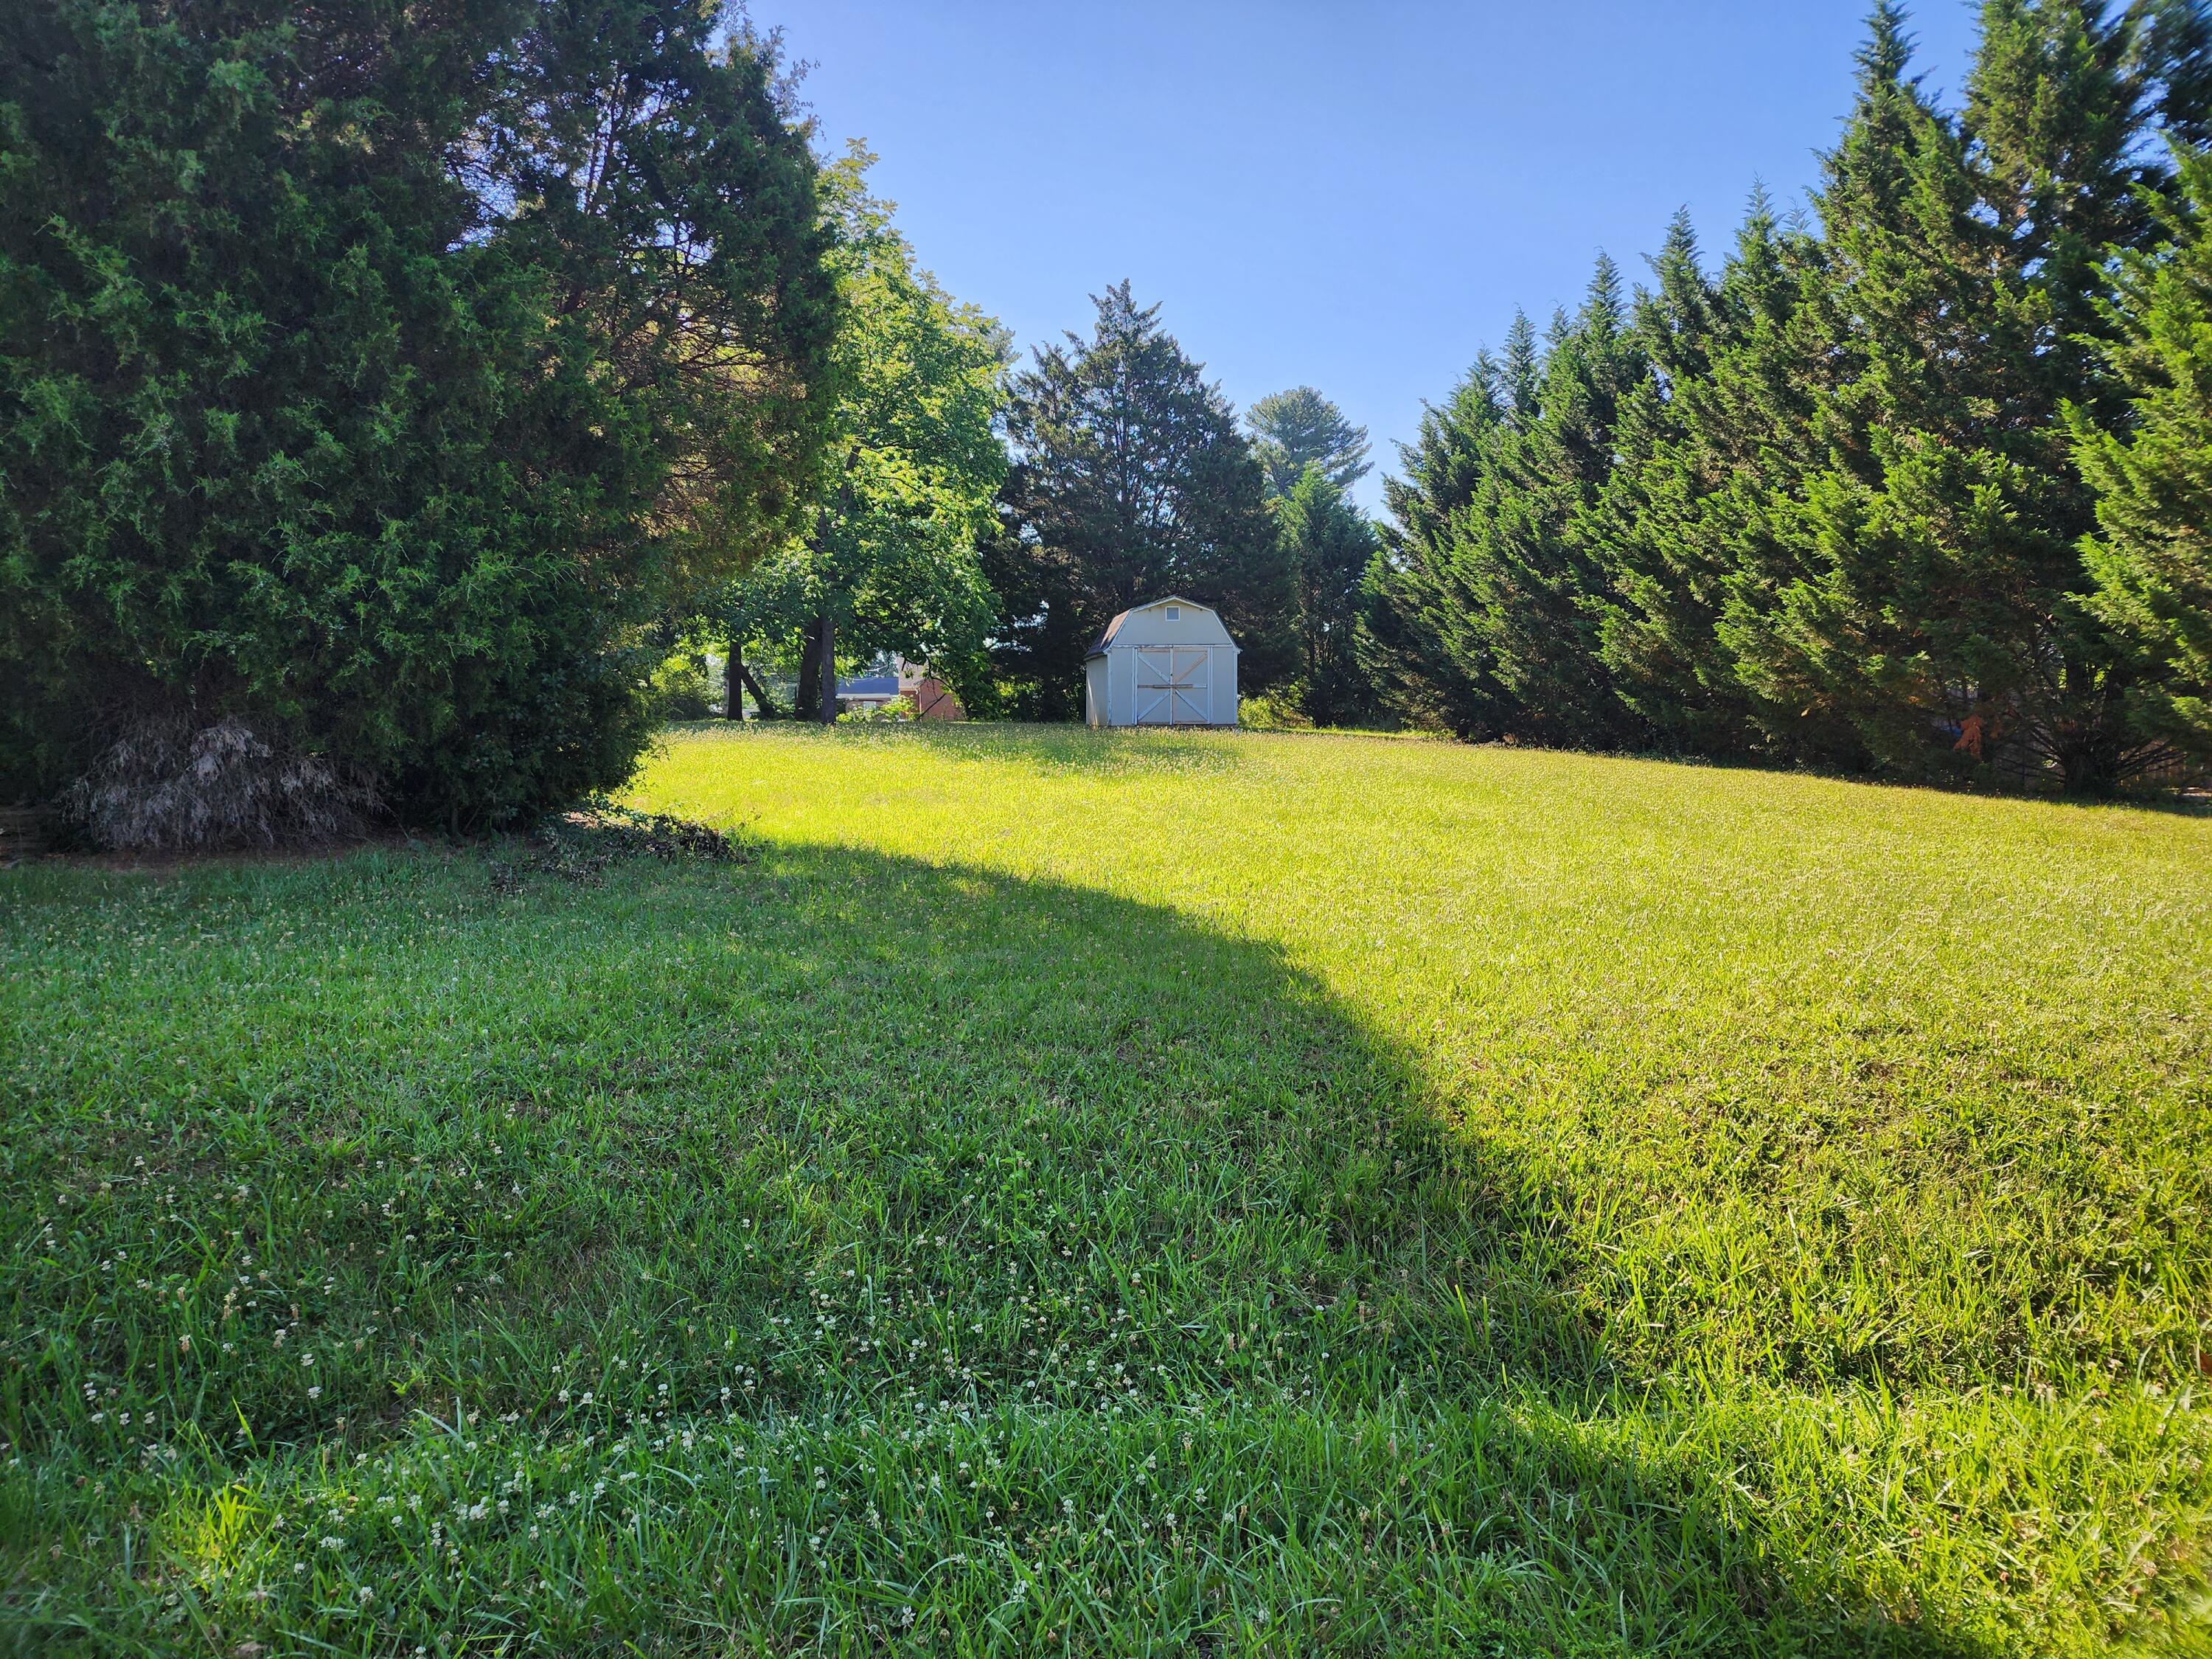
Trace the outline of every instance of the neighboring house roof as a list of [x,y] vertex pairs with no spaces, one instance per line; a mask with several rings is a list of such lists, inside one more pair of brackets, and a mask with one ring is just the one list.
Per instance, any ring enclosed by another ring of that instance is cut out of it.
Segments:
[[[1212,617],[1221,629],[1224,641],[1232,643],[1214,608],[1176,595],[1170,595],[1140,605],[1133,606],[1114,616],[1085,652],[1085,659],[1104,653],[1131,617],[1172,605],[1189,609]],[[1149,645],[1156,641],[1137,641]]]
[[893,697],[899,694],[899,680],[896,675],[878,675],[856,678],[840,681],[837,694],[842,696],[877,696]]

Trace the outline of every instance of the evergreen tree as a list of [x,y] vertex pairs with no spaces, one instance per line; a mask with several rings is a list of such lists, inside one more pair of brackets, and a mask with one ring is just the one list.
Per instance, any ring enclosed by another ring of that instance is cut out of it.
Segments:
[[2099,586],[2091,605],[2130,645],[2139,672],[2132,693],[2138,732],[2148,739],[2166,742],[2199,763],[2212,761],[2212,547],[2206,536],[2212,521],[2212,159],[2197,153],[2181,165],[2186,208],[2167,212],[2161,222],[2172,242],[2155,255],[2133,251],[2124,263],[2112,314],[2118,337],[2110,349],[2112,368],[2131,397],[2123,415],[2098,417],[2079,406],[2069,412],[2078,459],[2097,495],[2098,533],[2085,551]]
[[1320,725],[1344,725],[1368,714],[1371,701],[1356,652],[1356,634],[1367,568],[1376,552],[1374,531],[1317,462],[1310,462],[1293,489],[1277,503],[1277,514],[1292,574],[1298,659],[1290,694],[1300,712]]
[[1493,737],[1506,696],[1488,670],[1488,654],[1480,637],[1476,594],[1462,586],[1451,555],[1457,521],[1473,502],[1507,419],[1501,400],[1505,369],[1486,354],[1443,405],[1425,409],[1416,441],[1398,449],[1404,476],[1383,480],[1386,519],[1378,527],[1379,547],[1364,579],[1356,653],[1364,676],[1380,706],[1411,725],[1443,729],[1467,739]]
[[1881,5],[1861,59],[1858,103],[1820,193],[1827,277],[1818,295],[1824,337],[1803,370],[1819,398],[1814,471],[1791,489],[1780,515],[1794,569],[1769,596],[1748,595],[1725,629],[1747,681],[1771,708],[1806,697],[1848,718],[1879,760],[1909,775],[1958,773],[1990,763],[2025,775],[2047,763],[2069,790],[2109,790],[2135,763],[2124,713],[2126,665],[2084,602],[2091,584],[2078,549],[2094,512],[2057,416],[2068,400],[2100,408],[2111,397],[2077,331],[2089,326],[2106,282],[2097,239],[2137,240],[2144,232],[2129,187],[2155,196],[2171,179],[2155,140],[2196,131],[2203,112],[2184,106],[2203,88],[2203,35],[2140,6],[2116,17],[2082,0],[1989,0],[1965,118],[1945,116],[1906,75],[1910,50],[1897,8]]
[[1301,386],[1259,398],[1246,413],[1245,422],[1273,496],[1285,496],[1297,487],[1307,466],[1317,465],[1339,492],[1346,491],[1370,471],[1366,429],[1346,422],[1339,408],[1311,387]]
[[1694,233],[1686,210],[1677,215],[1653,269],[1658,286],[1638,295],[1633,328],[1654,372],[1629,389],[1621,402],[1615,440],[1618,460],[1581,528],[1595,556],[1606,566],[1613,594],[1600,619],[1600,651],[1625,702],[1665,744],[1701,753],[1741,744],[1705,680],[1713,625],[1710,594],[1699,592],[1705,549],[1699,509],[1714,488],[1716,467],[1694,418],[1692,401],[1708,382],[1721,322],[1722,297],[1701,270]]
[[194,8],[138,0],[32,0],[10,9],[0,90],[0,760],[15,787],[49,791],[135,723],[246,726],[366,777],[403,817],[461,825],[505,821],[624,777],[650,736],[648,622],[773,537],[811,486],[831,313],[806,144],[783,120],[772,54],[689,0],[611,0],[584,13],[544,0],[468,0],[432,9],[350,0],[303,9],[264,0]]
[[[2190,428],[2179,319],[2187,316],[2186,258],[2145,252],[2173,218],[2174,153],[2192,158],[2212,136],[2212,18],[2199,0],[1989,0],[1965,108],[1948,114],[1913,81],[1901,11],[1878,6],[1860,59],[1857,102],[1818,193],[1819,232],[1780,225],[1759,198],[1717,279],[1705,276],[1687,222],[1678,219],[1626,325],[1610,270],[1540,346],[1525,320],[1403,453],[1361,634],[1364,660],[1394,709],[1462,732],[1577,744],[1659,741],[1688,752],[1792,757],[1926,776],[2051,777],[2072,791],[2106,791],[2165,751],[2156,741],[2193,743],[2197,597],[2181,536]],[[2127,300],[2109,305],[2117,249]]]
[[1517,310],[1505,337],[1502,358],[1495,364],[1498,395],[1504,410],[1514,425],[1524,428],[1533,424],[1539,412],[1543,367],[1542,354],[1535,328],[1525,312]]
[[[1641,734],[1600,651],[1601,625],[1612,597],[1607,568],[1593,555],[1583,526],[1613,467],[1614,428],[1622,402],[1647,372],[1643,353],[1627,328],[1617,268],[1601,260],[1580,313],[1557,319],[1540,356],[1524,319],[1516,323],[1502,362],[1481,361],[1449,419],[1432,416],[1407,464],[1422,469],[1411,485],[1385,489],[1397,523],[1374,588],[1379,610],[1368,619],[1372,665],[1403,713],[1430,699],[1450,728],[1469,736],[1507,735],[1577,746],[1631,742]],[[1407,669],[1417,664],[1431,685],[1424,698],[1407,696]],[[1397,666],[1379,659],[1386,640],[1411,661]]]
[[1265,498],[1263,477],[1226,402],[1158,323],[1158,307],[1138,307],[1125,281],[1093,299],[1098,313],[1092,336],[1042,349],[1014,384],[1006,423],[1015,460],[1001,500],[1000,525],[984,549],[984,571],[1001,600],[996,658],[1018,711],[1033,719],[1072,719],[1080,714],[1085,650],[1115,613],[1133,605],[1174,592],[1216,607],[1241,646],[1240,678],[1247,690],[1264,690],[1292,672],[1295,658],[1290,574]]
[[1777,503],[1805,470],[1814,400],[1802,370],[1808,351],[1801,293],[1820,279],[1820,247],[1814,237],[1780,226],[1763,191],[1756,192],[1732,253],[1717,282],[1703,275],[1687,216],[1678,216],[1654,267],[1658,288],[1639,298],[1635,326],[1653,371],[1625,399],[1616,445],[1620,460],[1583,531],[1607,568],[1615,594],[1601,621],[1601,651],[1622,697],[1664,746],[1721,757],[1758,753],[1850,765],[1863,756],[1855,730],[1802,695],[1786,703],[1746,684],[1725,629],[1732,613],[1761,611],[1788,562],[1777,536]]
[[1470,521],[1466,555],[1481,568],[1476,583],[1485,593],[1489,642],[1495,673],[1516,705],[1506,729],[1531,739],[1576,746],[1610,746],[1637,740],[1643,735],[1618,693],[1599,645],[1603,617],[1613,599],[1609,574],[1592,548],[1584,522],[1613,468],[1617,424],[1623,401],[1648,374],[1648,362],[1627,322],[1619,271],[1610,259],[1601,259],[1580,313],[1556,322],[1543,359],[1534,416],[1519,426]]

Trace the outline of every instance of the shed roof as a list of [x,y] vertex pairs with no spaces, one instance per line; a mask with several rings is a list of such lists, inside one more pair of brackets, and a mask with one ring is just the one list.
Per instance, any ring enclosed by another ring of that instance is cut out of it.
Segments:
[[1187,642],[1141,639],[1121,640],[1117,639],[1132,619],[1162,611],[1165,606],[1175,605],[1201,614],[1211,619],[1219,639],[1209,642],[1234,647],[1234,642],[1214,608],[1174,594],[1125,610],[1114,616],[1085,652],[1085,659],[1103,654],[1115,643],[1146,645]]

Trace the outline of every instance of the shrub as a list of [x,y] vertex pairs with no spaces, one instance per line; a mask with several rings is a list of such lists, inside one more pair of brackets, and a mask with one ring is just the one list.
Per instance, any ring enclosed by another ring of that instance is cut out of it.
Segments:
[[712,690],[708,675],[692,658],[680,656],[669,659],[655,672],[650,683],[650,705],[655,716],[661,720],[694,720],[707,718],[713,710]]
[[1295,707],[1294,695],[1262,694],[1240,697],[1238,704],[1239,724],[1255,730],[1312,730],[1316,723]]
[[[464,828],[511,823],[624,779],[653,735],[647,628],[781,535],[815,473],[832,301],[808,144],[781,117],[773,57],[712,7],[676,0],[609,0],[580,13],[545,0],[486,6],[179,6],[141,0],[43,0],[11,9],[0,76],[0,790],[50,794],[78,774],[118,823],[166,812],[115,800],[144,768],[116,769],[77,733],[188,709],[206,731],[234,720],[276,755],[368,777],[398,817]],[[586,198],[567,186],[589,159],[598,185]]]

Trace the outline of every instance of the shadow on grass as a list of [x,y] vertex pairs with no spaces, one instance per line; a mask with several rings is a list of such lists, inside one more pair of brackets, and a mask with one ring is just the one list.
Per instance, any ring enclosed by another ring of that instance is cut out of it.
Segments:
[[[571,1603],[568,1640],[644,1633],[691,1647],[714,1632],[871,1641],[880,1583],[920,1584],[939,1558],[945,1638],[966,1650],[1034,1651],[1040,1628],[1006,1622],[1009,1587],[1079,1540],[1038,1528],[1062,1514],[1123,1516],[1115,1550],[1157,1593],[1098,1615],[1097,1651],[1145,1630],[1169,1646],[1505,1651],[1979,1651],[1884,1613],[1863,1587],[1821,1576],[1795,1540],[1749,1528],[1734,1466],[1606,1426],[1620,1408],[1599,1341],[1543,1251],[1524,1178],[1441,1132],[1409,1066],[1272,950],[1113,896],[845,850],[780,848],[736,870],[626,862],[580,884],[549,876],[501,889],[476,854],[375,853],[320,866],[23,877],[0,927],[9,1213],[67,1216],[65,1228],[18,1227],[8,1273],[18,1332],[0,1375],[0,1423],[24,1460],[0,1482],[10,1548],[0,1614],[20,1632],[155,1628],[165,1572],[197,1583],[221,1639],[495,1638],[491,1585],[558,1579],[523,1510],[476,1522],[495,1558],[477,1594],[446,1592],[399,1510],[365,1509],[348,1557],[257,1579],[246,1543],[208,1544],[229,1492],[306,1520],[365,1504],[351,1457],[455,1458],[469,1480],[583,1468],[616,1437],[684,1479],[661,1544]],[[951,1511],[856,1493],[823,1520],[803,1468],[900,1467],[899,1493],[978,1487],[969,1465],[1020,1446],[999,1504]],[[692,1460],[722,1424],[792,1435],[798,1474],[771,1498]],[[347,1605],[356,1563],[389,1562],[381,1627]],[[170,1516],[149,1587],[144,1537],[125,1506]],[[645,1534],[610,1510],[578,1559]],[[731,1553],[775,1567],[759,1583],[713,1565]]]

